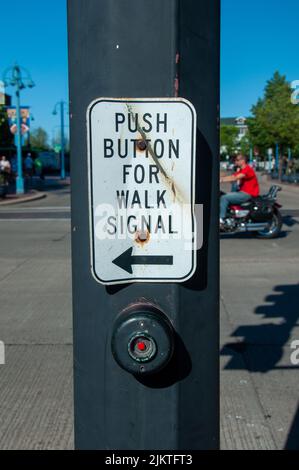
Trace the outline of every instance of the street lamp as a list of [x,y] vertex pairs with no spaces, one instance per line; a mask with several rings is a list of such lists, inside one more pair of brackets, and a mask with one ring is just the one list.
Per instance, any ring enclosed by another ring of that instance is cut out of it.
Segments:
[[25,68],[21,67],[17,64],[13,66],[8,68],[4,71],[3,78],[4,86],[6,87],[11,86],[16,87],[16,108],[17,130],[16,138],[17,142],[17,169],[18,167],[16,182],[16,194],[24,194],[24,186],[23,171],[22,154],[21,131],[20,101],[20,91],[26,88],[33,88],[35,85],[33,81],[29,72]]
[[61,169],[61,179],[64,180],[66,176],[65,171],[65,146],[64,125],[64,116],[65,106],[68,106],[66,102],[62,101],[61,101],[57,103],[56,104],[53,111],[53,115],[57,115],[58,113],[57,109],[59,106],[60,112],[60,118],[61,138],[61,159],[60,163]]

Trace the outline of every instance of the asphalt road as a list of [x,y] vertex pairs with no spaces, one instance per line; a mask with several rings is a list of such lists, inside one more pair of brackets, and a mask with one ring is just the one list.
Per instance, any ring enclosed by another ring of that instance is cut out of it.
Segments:
[[[46,199],[24,205],[0,207],[0,340],[5,343],[6,365],[0,365],[0,449],[71,449],[73,444],[72,377],[72,349],[69,188],[49,193]],[[284,207],[284,231],[279,239],[271,241],[258,240],[252,236],[225,237],[221,241],[221,443],[222,449],[281,449],[299,446],[298,379],[298,367],[292,366],[290,360],[292,338],[299,340],[299,286],[298,282],[299,250],[299,190],[286,189],[279,195]]]
[[[292,365],[290,360],[292,340],[299,340],[299,263],[299,189],[285,188],[279,195],[279,202],[283,204],[284,224],[282,236],[275,240],[259,240],[253,236],[223,237],[221,242],[221,418],[222,449],[282,449],[299,448],[299,418],[298,367]],[[266,191],[268,184],[264,184],[262,188]]]

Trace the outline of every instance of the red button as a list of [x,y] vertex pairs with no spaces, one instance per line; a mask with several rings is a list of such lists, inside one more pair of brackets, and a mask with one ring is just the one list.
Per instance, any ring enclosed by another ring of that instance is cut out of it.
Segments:
[[139,350],[140,351],[145,351],[146,349],[146,344],[143,342],[141,341],[137,343],[137,347]]

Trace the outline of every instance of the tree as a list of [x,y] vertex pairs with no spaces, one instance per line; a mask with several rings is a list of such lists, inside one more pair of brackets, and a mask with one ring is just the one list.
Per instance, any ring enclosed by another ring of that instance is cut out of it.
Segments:
[[264,96],[258,100],[256,104],[252,107],[252,113],[253,117],[248,120],[248,125],[251,139],[258,148],[265,154],[267,148],[272,148],[278,143],[280,147],[281,153],[286,152],[287,147],[295,148],[299,143],[299,107],[291,103],[291,98],[292,90],[290,85],[287,81],[285,76],[279,74],[279,72],[275,72],[272,78],[267,83],[264,92]]
[[253,143],[252,142],[250,133],[249,132],[245,135],[244,135],[240,141],[239,145],[240,153],[241,151],[242,155],[246,155],[248,157],[250,153],[250,149],[254,148],[253,147]]
[[238,135],[238,130],[235,126],[231,125],[222,125],[220,129],[220,139],[221,143],[222,153],[226,155],[231,156],[235,153],[238,148],[238,143],[237,139]]
[[49,146],[48,145],[48,135],[46,131],[43,128],[39,127],[31,132],[30,136],[30,140],[31,146],[37,150],[48,150]]

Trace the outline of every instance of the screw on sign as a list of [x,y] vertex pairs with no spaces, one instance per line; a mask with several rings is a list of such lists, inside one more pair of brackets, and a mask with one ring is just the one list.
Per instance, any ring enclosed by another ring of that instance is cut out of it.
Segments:
[[104,284],[113,284],[133,282],[184,282],[194,274],[196,267],[196,224],[194,212],[195,196],[195,165],[196,113],[192,105],[184,99],[112,99],[101,98],[90,104],[87,115],[89,152],[90,223],[91,235],[91,262],[93,274],[96,280]]

